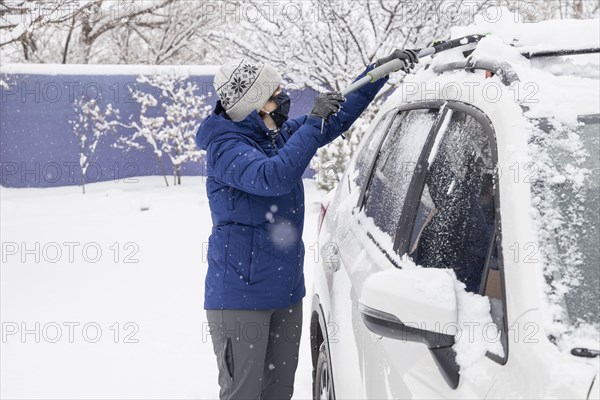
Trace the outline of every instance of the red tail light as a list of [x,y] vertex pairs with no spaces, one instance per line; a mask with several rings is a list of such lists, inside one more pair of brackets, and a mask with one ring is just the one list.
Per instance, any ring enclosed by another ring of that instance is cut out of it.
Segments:
[[326,213],[329,207],[330,203],[331,202],[327,201],[323,203],[321,203],[321,207],[318,222],[318,233],[320,233],[321,228],[325,218]]

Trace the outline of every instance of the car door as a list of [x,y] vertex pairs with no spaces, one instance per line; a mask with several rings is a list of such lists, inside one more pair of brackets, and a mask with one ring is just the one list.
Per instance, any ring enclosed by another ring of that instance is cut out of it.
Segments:
[[366,183],[370,166],[381,146],[381,143],[398,110],[392,110],[379,118],[374,127],[363,139],[357,155],[351,162],[342,179],[327,212],[327,216],[319,238],[319,262],[321,267],[316,269],[315,284],[315,291],[319,296],[319,302],[324,316],[326,328],[325,334],[330,356],[330,368],[333,379],[334,390],[337,398],[357,398],[361,392],[361,379],[362,375],[353,327],[357,322],[357,315],[351,312],[351,304],[340,299],[350,298],[351,292],[346,271],[346,264],[353,258],[348,256],[361,245],[355,241],[356,237],[348,234],[352,210],[355,206],[362,187]]
[[[488,295],[496,329],[480,333],[477,327],[459,332],[470,341],[460,349],[466,349],[466,354],[461,353],[463,365],[471,357],[469,368],[459,375],[456,364],[449,362],[442,366],[436,363],[426,346],[422,344],[379,337],[373,334],[364,334],[365,385],[386,398],[409,397],[442,398],[484,398],[491,387],[495,377],[506,360],[507,347],[500,254],[497,243],[499,222],[496,213],[497,196],[494,192],[495,152],[492,127],[485,116],[475,108],[459,103],[446,103],[437,122],[436,131],[428,138],[413,173],[407,195],[403,202],[401,215],[393,215],[395,224],[394,249],[404,262],[416,264],[426,268],[451,268],[470,292]],[[499,354],[488,352],[486,356],[477,357],[481,339],[498,341]],[[385,394],[381,389],[381,376],[385,376]],[[451,376],[457,376],[458,386],[454,389]],[[477,334],[488,335],[480,338]]]
[[[338,221],[335,231],[330,239],[339,250],[339,264],[334,267],[330,279],[329,348],[337,398],[378,398],[377,392],[369,391],[365,377],[365,357],[363,347],[365,331],[357,307],[360,285],[369,271],[381,268],[381,262],[390,263],[386,256],[391,256],[392,240],[390,235],[387,243],[371,240],[368,236],[377,231],[364,229],[375,218],[379,224],[392,220],[387,215],[387,210],[381,207],[370,208],[366,219],[356,206],[360,198],[379,198],[400,199],[406,195],[412,168],[416,168],[416,163],[423,145],[437,119],[439,107],[430,108],[424,107],[391,114],[388,118],[383,118],[385,130],[380,137],[375,135],[375,141],[363,147],[349,168],[348,177],[353,183],[347,186],[354,193],[346,198],[352,202],[351,213],[343,213],[346,221]],[[386,204],[392,215],[400,215],[402,201],[391,201]],[[362,190],[366,182],[372,180],[372,174],[380,184],[367,193]],[[393,226],[387,223],[384,229],[393,230]],[[388,247],[382,253],[381,246]],[[394,190],[401,186],[400,192]],[[370,205],[377,202],[366,202]],[[374,160],[382,160],[377,164]]]
[[[441,239],[450,233],[432,229],[443,224],[435,221],[432,213],[432,195],[437,196],[443,186],[447,193],[459,180],[449,180],[448,174],[439,174],[438,182],[426,183],[430,163],[435,165],[436,157],[459,167],[454,173],[464,173],[465,154],[473,155],[474,147],[461,147],[461,141],[478,131],[480,142],[483,133],[488,141],[487,158],[477,162],[487,164],[487,175],[478,180],[477,214],[482,218],[495,207],[490,202],[489,180],[493,171],[488,169],[496,154],[491,127],[486,117],[475,109],[458,103],[426,103],[406,106],[391,123],[367,172],[355,173],[356,180],[366,179],[356,207],[345,229],[336,229],[336,238],[342,267],[331,278],[331,322],[336,325],[337,333],[335,343],[330,344],[333,364],[338,364],[334,372],[337,398],[382,398],[417,397],[452,398],[463,395],[467,397],[484,397],[491,385],[491,379],[505,361],[505,357],[489,354],[477,363],[486,371],[485,377],[474,382],[461,379],[456,390],[447,384],[447,372],[438,367],[425,347],[418,343],[400,342],[373,335],[362,323],[357,307],[362,282],[371,274],[386,268],[396,268],[412,262],[427,263],[437,244],[451,245]],[[491,227],[487,225],[487,235],[460,236],[461,251],[473,250],[472,263],[480,262],[477,291],[489,295],[494,319],[502,334],[497,338],[507,351],[502,281],[495,218]],[[473,216],[464,211],[469,203],[463,196],[450,202],[455,212],[444,218],[466,221]],[[441,146],[447,131],[462,134],[450,145]],[[459,256],[456,251],[447,259],[435,259],[437,267],[450,267],[439,263],[445,260],[448,264]],[[458,271],[458,275],[474,289],[475,285],[471,276]],[[473,189],[464,184],[457,186],[456,193],[468,193]],[[348,368],[358,364],[359,368]]]

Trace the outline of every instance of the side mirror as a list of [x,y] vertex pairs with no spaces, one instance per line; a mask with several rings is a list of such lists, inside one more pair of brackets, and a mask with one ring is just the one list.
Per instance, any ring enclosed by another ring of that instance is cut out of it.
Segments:
[[359,309],[366,327],[375,334],[398,340],[423,343],[428,347],[436,363],[450,387],[454,388],[458,386],[459,370],[452,347],[455,343],[454,337],[458,329],[458,314],[455,287],[455,276],[451,270],[428,268],[404,269],[395,268],[372,274],[364,283],[359,303]]

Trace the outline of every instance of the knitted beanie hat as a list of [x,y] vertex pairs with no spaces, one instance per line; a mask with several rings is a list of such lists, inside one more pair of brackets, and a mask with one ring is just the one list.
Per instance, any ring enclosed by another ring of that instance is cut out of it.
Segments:
[[272,66],[268,64],[255,63],[247,59],[240,59],[228,63],[221,66],[214,79],[214,85],[222,104],[228,115],[234,121],[239,122],[246,118],[252,111],[261,109],[266,103],[281,83],[282,78],[279,72]]

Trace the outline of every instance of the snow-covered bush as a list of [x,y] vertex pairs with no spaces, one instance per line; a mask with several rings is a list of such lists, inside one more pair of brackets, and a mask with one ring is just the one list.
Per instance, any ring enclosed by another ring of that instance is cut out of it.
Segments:
[[88,98],[82,98],[74,102],[74,108],[77,116],[76,119],[69,121],[72,127],[73,133],[77,136],[79,153],[79,162],[82,174],[81,179],[82,192],[85,194],[85,187],[87,171],[90,164],[90,160],[102,138],[107,135],[114,132],[118,124],[119,114],[119,110],[114,109],[110,103],[104,107],[100,106],[96,99]]
[[140,113],[139,120],[132,120],[120,126],[133,130],[133,135],[121,135],[118,140],[116,146],[128,149],[142,149],[149,146],[156,156],[168,187],[164,162],[166,158],[171,168],[175,184],[181,184],[181,168],[187,162],[197,162],[201,156],[201,151],[196,147],[195,136],[199,121],[207,116],[210,112],[212,106],[205,104],[206,96],[198,93],[198,86],[187,79],[187,76],[174,74],[163,74],[150,76],[139,76],[137,82],[144,85],[145,89],[132,89],[132,97],[140,106]]

